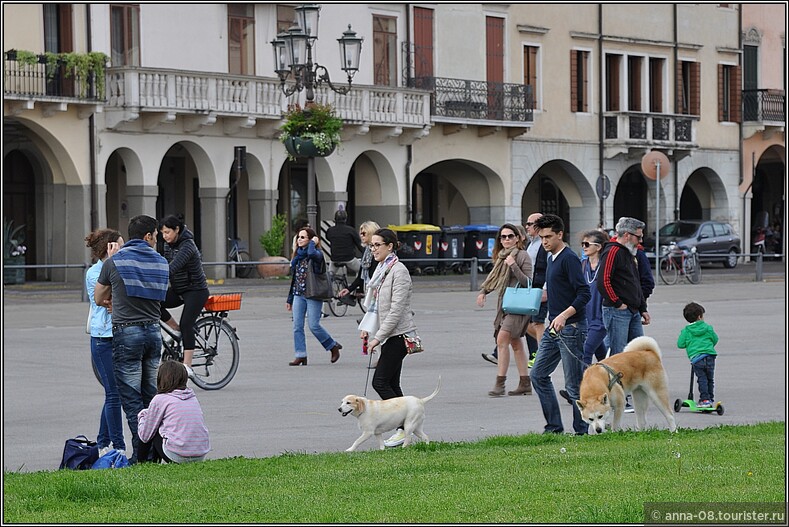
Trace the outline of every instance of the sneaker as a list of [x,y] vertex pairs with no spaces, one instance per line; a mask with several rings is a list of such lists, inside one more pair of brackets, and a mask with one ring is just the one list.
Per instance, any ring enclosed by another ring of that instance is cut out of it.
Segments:
[[405,439],[405,433],[403,429],[397,429],[395,433],[388,439],[383,442],[386,447],[393,447],[400,446],[404,443]]
[[705,400],[701,400],[697,405],[698,408],[711,408],[712,406],[712,401],[707,399]]
[[113,449],[114,448],[110,445],[109,445],[99,449],[99,457],[103,457],[106,453]]
[[529,358],[528,363],[528,367],[531,368],[533,367],[536,357],[536,355],[534,356]]
[[569,395],[569,394],[566,390],[562,389],[563,390],[559,390],[559,395],[567,401],[571,406],[575,404],[573,400]]
[[497,358],[491,355],[484,353],[482,353],[482,358],[487,361],[495,365],[498,365]]

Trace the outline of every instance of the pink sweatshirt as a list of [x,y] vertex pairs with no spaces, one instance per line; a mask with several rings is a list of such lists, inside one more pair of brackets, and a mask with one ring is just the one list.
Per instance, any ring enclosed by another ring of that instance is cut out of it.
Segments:
[[187,388],[183,390],[177,389],[169,393],[155,395],[148,408],[141,410],[138,415],[138,434],[141,441],[149,442],[158,430],[163,439],[163,443],[169,451],[184,457],[192,457],[204,455],[210,451],[209,435],[200,405],[192,389]]

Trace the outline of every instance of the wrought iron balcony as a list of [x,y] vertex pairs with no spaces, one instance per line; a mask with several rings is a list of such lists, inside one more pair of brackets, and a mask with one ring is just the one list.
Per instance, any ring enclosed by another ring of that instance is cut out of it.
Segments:
[[85,78],[75,71],[68,71],[63,61],[59,60],[54,64],[47,64],[46,56],[40,55],[37,63],[22,62],[18,60],[15,52],[6,52],[4,58],[4,100],[31,102],[40,101],[45,103],[78,104],[86,104],[94,105],[101,102],[104,94],[99,93],[96,86],[95,77],[92,73]]
[[769,124],[774,123],[781,126],[785,125],[785,94],[784,90],[762,89],[755,90],[743,90],[742,94],[743,116],[743,122],[753,122]]
[[[173,122],[180,116],[185,121],[186,131],[194,131],[199,127],[213,125],[218,117],[224,119],[226,131],[228,122],[236,123],[229,128],[250,128],[262,123],[266,130],[258,129],[259,135],[274,134],[288,105],[295,103],[304,104],[304,92],[299,92],[286,98],[281,91],[279,79],[180,70],[118,67],[108,69],[106,114],[109,126],[113,127],[123,122],[135,121],[140,115],[161,116],[162,122]],[[402,133],[403,128],[421,129],[430,124],[429,94],[421,91],[374,86],[355,85],[347,95],[339,96],[326,87],[316,88],[316,100],[334,106],[336,113],[349,124],[361,129],[368,127],[382,127],[399,130],[389,135]]]
[[617,147],[654,148],[654,147],[685,150],[697,148],[695,123],[699,117],[685,115],[663,114],[654,114],[635,112],[609,112],[604,115],[604,123],[605,143],[607,147]]
[[533,95],[531,86],[519,84],[503,83],[436,77],[416,77],[408,80],[410,87],[431,91],[430,112],[435,122],[466,123],[477,120],[476,124],[515,127],[530,127],[533,123]]

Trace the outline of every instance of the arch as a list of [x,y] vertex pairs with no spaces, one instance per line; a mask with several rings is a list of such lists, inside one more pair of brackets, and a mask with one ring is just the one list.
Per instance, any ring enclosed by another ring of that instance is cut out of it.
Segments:
[[580,169],[570,162],[562,159],[555,159],[546,162],[537,169],[527,183],[521,196],[520,209],[521,223],[525,222],[529,215],[536,212],[556,214],[565,222],[565,240],[570,240],[567,236],[570,232],[583,230],[599,223],[599,205],[595,192]]

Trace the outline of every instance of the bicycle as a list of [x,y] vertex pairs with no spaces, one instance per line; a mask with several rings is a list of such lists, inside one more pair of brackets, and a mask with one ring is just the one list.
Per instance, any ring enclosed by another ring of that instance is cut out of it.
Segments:
[[659,272],[661,279],[665,284],[670,285],[677,283],[679,276],[683,276],[692,284],[698,284],[701,280],[701,267],[698,255],[694,246],[689,250],[672,243],[671,245],[662,248],[663,257],[660,260]]
[[[364,296],[357,293],[350,293],[344,297],[339,297],[339,292],[348,288],[347,273],[347,268],[345,263],[336,263],[334,264],[338,271],[332,275],[331,279],[332,289],[332,299],[327,301],[329,309],[334,316],[341,317],[347,313],[348,305],[352,306],[358,304],[362,312],[365,312],[363,301]],[[350,297],[350,301],[344,299]]]
[[[206,390],[217,390],[226,386],[236,374],[239,363],[239,338],[235,328],[227,321],[228,311],[240,309],[242,293],[224,293],[209,296],[195,324],[195,349],[192,362],[192,369],[194,373],[192,380],[197,387]],[[182,337],[160,320],[162,335],[161,361],[174,360],[183,362]],[[101,385],[97,369],[91,358],[94,374]]]
[[[240,239],[234,238],[228,238],[230,245],[230,249],[227,260],[242,263],[250,261],[250,256],[248,252],[242,248]],[[254,270],[252,265],[245,265],[235,265],[231,266],[235,269],[235,276],[239,278],[250,278]]]

